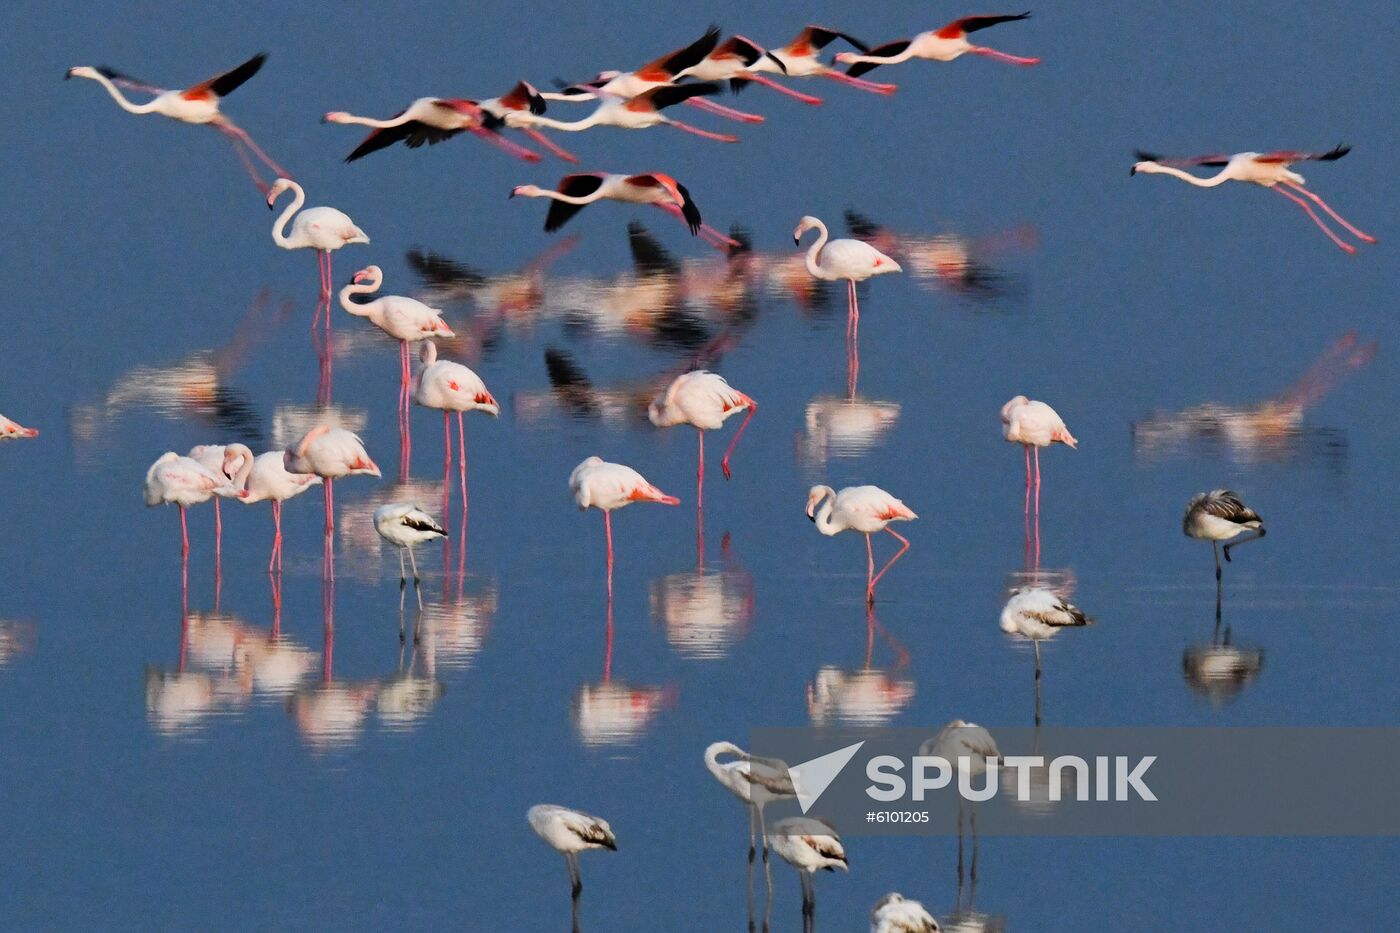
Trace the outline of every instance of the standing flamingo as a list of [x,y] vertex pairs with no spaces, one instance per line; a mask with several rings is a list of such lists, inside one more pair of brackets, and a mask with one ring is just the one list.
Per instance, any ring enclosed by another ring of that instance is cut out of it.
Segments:
[[704,431],[721,429],[725,420],[741,411],[748,411],[720,462],[725,479],[732,477],[729,462],[739,440],[757,408],[757,403],[750,397],[734,388],[719,374],[697,369],[678,376],[661,395],[652,400],[648,407],[648,419],[659,428],[687,424],[696,428],[699,441],[697,477],[697,511],[703,515]]
[[862,52],[868,51],[868,46],[848,34],[818,26],[809,25],[784,47],[769,52],[750,66],[753,72],[781,73],[793,77],[805,77],[820,76],[841,82],[861,90],[889,95],[897,91],[897,85],[872,82],[838,71],[820,59],[820,52],[839,37]]
[[454,331],[441,319],[442,312],[407,296],[385,295],[364,303],[353,302],[352,296],[369,294],[378,290],[383,281],[383,270],[375,264],[356,272],[351,282],[339,292],[339,303],[348,313],[365,318],[400,343],[400,385],[398,411],[401,430],[407,444],[407,430],[409,417],[411,368],[409,343],[415,341],[455,337]]
[[418,148],[426,144],[433,145],[465,131],[484,139],[523,161],[538,162],[541,158],[539,154],[505,139],[488,124],[488,117],[476,102],[468,99],[425,97],[414,100],[408,107],[386,120],[353,115],[342,111],[329,112],[322,117],[323,122],[368,126],[375,129],[343,160],[348,163],[402,141],[410,148]]
[[565,856],[571,882],[571,895],[577,911],[577,903],[583,887],[578,867],[577,854],[583,850],[604,848],[614,851],[618,850],[616,838],[607,821],[580,811],[552,804],[540,804],[529,808],[527,820],[532,830],[547,844]]
[[183,457],[172,451],[164,454],[148,469],[144,486],[144,500],[148,508],[171,503],[178,505],[182,536],[182,557],[188,555],[189,545],[186,517],[186,508],[209,500],[212,496],[227,497],[239,497],[243,495],[223,474],[210,469],[190,457]]
[[678,76],[701,81],[729,81],[731,89],[736,94],[750,82],[754,82],[811,105],[819,105],[823,102],[821,98],[800,93],[752,69],[760,59],[767,59],[777,66],[778,70],[786,74],[785,63],[743,36],[736,35],[717,46],[703,60],[681,72]]
[[490,118],[509,128],[517,129],[560,159],[573,163],[578,163],[578,158],[555,143],[535,127],[535,118],[545,114],[547,110],[546,100],[534,86],[521,80],[507,94],[477,102],[478,107]]
[[[1346,230],[1365,243],[1374,244],[1378,240],[1350,224],[1316,194],[1304,188],[1304,176],[1289,170],[1289,166],[1300,161],[1332,162],[1340,159],[1350,151],[1350,146],[1339,145],[1330,151],[1319,153],[1288,151],[1265,153],[1246,152],[1233,155],[1215,155],[1182,159],[1169,159],[1140,151],[1135,153],[1139,161],[1130,168],[1130,175],[1159,173],[1171,175],[1198,187],[1215,187],[1228,181],[1250,182],[1275,191],[1297,204],[1320,229],[1343,251],[1353,255],[1357,248],[1339,238],[1317,215],[1307,201],[1315,203]],[[1222,166],[1221,172],[1207,178],[1198,177],[1175,166]]]
[[281,515],[283,502],[304,492],[312,486],[323,483],[321,476],[311,473],[295,473],[287,471],[285,453],[281,451],[266,452],[254,458],[244,445],[229,445],[229,450],[241,455],[241,465],[232,476],[235,487],[246,492],[242,499],[245,505],[270,500],[274,524],[274,535],[267,573],[282,572],[282,544]]
[[[456,411],[458,426],[460,486],[464,521],[467,508],[466,457],[463,412],[481,411],[499,417],[500,407],[479,376],[465,365],[449,360],[438,360],[436,343],[427,340],[419,352],[423,366],[414,376],[412,395],[414,402],[424,407],[442,410],[444,415],[445,446],[444,475],[444,513],[447,503],[449,486],[447,480],[452,458],[450,419],[452,413]],[[466,542],[459,542],[459,548],[464,547]]]
[[39,433],[37,429],[24,427],[0,414],[0,440],[24,439],[37,437]]
[[1041,59],[1015,56],[989,48],[973,45],[968,40],[967,35],[1002,23],[1023,20],[1030,17],[1030,11],[1022,14],[970,16],[956,20],[936,30],[919,33],[912,39],[897,40],[861,53],[841,52],[836,55],[836,62],[853,65],[845,72],[852,77],[859,77],[881,65],[896,64],[916,58],[944,62],[948,62],[967,54],[982,56],[1018,65],[1027,66],[1039,64]]
[[[274,182],[267,195],[267,206],[272,210],[282,191],[291,190],[294,194],[293,200],[275,221],[271,231],[274,244],[286,250],[309,248],[316,251],[321,275],[321,299],[326,302],[331,295],[332,281],[330,253],[350,244],[369,244],[369,238],[347,215],[335,208],[319,206],[301,210],[305,202],[305,193],[301,186],[289,178],[283,177]],[[290,236],[285,231],[290,220],[291,224]]]
[[[805,512],[823,535],[832,536],[842,531],[853,530],[864,534],[867,540],[868,568],[866,597],[868,605],[873,605],[876,584],[909,548],[910,542],[887,525],[891,522],[913,520],[919,517],[901,501],[879,487],[868,485],[842,488],[839,493],[824,484],[811,487]],[[884,530],[901,542],[901,548],[876,575],[874,569],[872,535]]]
[[894,260],[864,241],[853,239],[837,239],[828,241],[829,234],[826,225],[815,216],[803,216],[793,233],[794,244],[798,244],[803,234],[810,229],[817,229],[819,236],[808,249],[805,258],[806,268],[811,275],[819,280],[833,281],[843,279],[848,283],[848,315],[847,338],[848,360],[848,396],[854,398],[859,369],[858,347],[859,307],[856,289],[856,283],[877,275],[902,272],[901,266]]
[[[1223,548],[1226,561],[1231,561],[1230,548],[1267,535],[1262,518],[1256,511],[1244,504],[1236,493],[1227,489],[1218,489],[1198,494],[1189,501],[1183,522],[1183,534],[1198,540],[1210,540],[1215,554],[1215,571],[1218,594],[1222,575],[1221,570],[1219,541],[1232,541]],[[1249,532],[1254,533],[1238,541],[1230,540]]]
[[[774,800],[795,798],[796,793],[787,763],[780,760],[753,756],[729,741],[711,743],[705,750],[704,759],[707,770],[728,790],[744,803],[749,812],[750,838],[748,860],[751,867],[755,857],[755,816],[758,822],[763,846],[762,859],[771,892],[771,873],[769,869],[769,841],[763,815],[763,807]],[[731,760],[720,762],[721,755]]]
[[290,473],[312,473],[324,479],[325,530],[328,548],[334,527],[333,494],[333,479],[354,475],[370,475],[378,478],[382,475],[378,467],[370,458],[360,438],[350,431],[326,425],[320,425],[310,430],[284,454],[284,467]]
[[699,210],[686,187],[669,175],[654,172],[634,175],[610,173],[583,173],[566,175],[554,191],[533,185],[524,185],[513,188],[509,197],[547,198],[553,201],[547,214],[544,228],[546,232],[555,232],[586,206],[599,200],[612,200],[626,203],[654,205],[685,223],[693,235],[703,234],[706,240],[718,248],[737,247],[738,242],[703,223]]
[[413,568],[415,591],[420,612],[423,607],[420,586],[420,578],[413,551],[413,545],[436,539],[449,537],[447,531],[427,513],[411,503],[388,503],[377,508],[373,514],[374,527],[381,538],[398,548],[401,571],[400,590],[401,600],[400,611],[403,607],[403,596],[406,585],[406,576],[403,558],[404,550],[408,553]]
[[1031,449],[1035,449],[1034,486],[1035,514],[1039,515],[1040,486],[1039,449],[1061,442],[1072,449],[1077,449],[1077,442],[1057,412],[1046,403],[1018,395],[1004,404],[1000,413],[1004,438],[1007,442],[1023,444],[1026,454],[1026,513],[1030,513],[1032,480],[1031,463]]
[[1035,725],[1040,726],[1040,684],[1042,675],[1040,643],[1064,628],[1086,626],[1094,622],[1079,608],[1046,587],[1028,586],[1018,588],[1003,608],[999,621],[1000,630],[1009,635],[1016,635],[1032,641],[1035,655]]
[[[167,90],[149,85],[105,67],[78,66],[68,70],[66,78],[80,77],[98,81],[123,110],[135,114],[156,113],[188,124],[213,126],[232,142],[236,153],[260,191],[266,192],[268,187],[258,174],[244,147],[266,165],[276,176],[283,177],[289,174],[275,163],[252,139],[249,135],[219,111],[221,101],[259,71],[266,59],[266,54],[258,54],[238,67],[183,90]],[[143,104],[133,103],[122,94],[121,88],[154,96]]]
[[665,493],[650,483],[637,471],[625,465],[605,461],[597,456],[589,456],[572,471],[569,480],[569,487],[580,510],[596,508],[604,513],[607,550],[607,579],[609,596],[612,591],[612,571],[614,559],[611,526],[611,511],[639,501],[653,502],[669,505],[678,505],[680,500]]
[[772,849],[798,872],[802,888],[804,928],[811,929],[815,909],[813,879],[816,871],[848,871],[847,859],[839,837],[833,827],[825,821],[806,817],[791,817],[777,822],[768,840]]
[[612,126],[625,129],[644,129],[663,124],[708,139],[729,143],[738,143],[738,136],[710,132],[666,116],[662,110],[697,97],[716,94],[721,90],[721,85],[711,82],[682,85],[661,85],[630,98],[612,97],[602,98],[593,113],[579,121],[565,122],[539,116],[534,122],[538,126],[569,132],[581,131],[597,126]]
[[[238,444],[230,445],[197,445],[190,450],[187,456],[212,472],[232,482],[245,461],[252,463],[252,452],[244,445]],[[221,547],[222,525],[220,501],[215,497],[214,502],[215,515],[216,555],[216,568],[221,560]]]
[[874,906],[871,913],[870,933],[942,933],[939,924],[925,908],[921,902],[907,899],[897,892],[890,892],[882,897]]

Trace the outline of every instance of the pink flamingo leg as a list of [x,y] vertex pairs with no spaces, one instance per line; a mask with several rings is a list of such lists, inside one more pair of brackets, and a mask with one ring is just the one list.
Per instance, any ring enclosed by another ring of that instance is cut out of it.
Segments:
[[1273,190],[1297,204],[1322,231],[1340,248],[1349,254],[1355,254],[1356,248],[1340,239],[1316,214],[1308,202],[1279,186],[1275,186]]
[[746,399],[748,406],[748,411],[736,434],[732,439],[722,459],[722,474],[726,480],[733,478],[729,463],[734,451],[741,437],[757,409],[757,404],[751,399]]
[[1042,59],[1031,57],[1020,57],[989,48],[983,47],[976,47],[969,49],[969,53],[1020,66],[1030,66],[1040,64]]
[[559,159],[576,164],[580,161],[578,157],[549,139],[544,133],[536,129],[525,127],[520,131]]
[[463,412],[457,411],[459,450],[459,477],[463,517],[468,512],[468,500],[466,476],[466,459],[465,438],[463,422]]
[[534,151],[507,140],[498,133],[479,127],[469,130],[474,134],[510,154],[524,161],[532,163],[541,161],[542,157]]
[[864,91],[888,95],[892,95],[897,89],[897,85],[877,83],[853,77],[837,70],[830,70],[821,73],[823,77],[829,78]]
[[874,570],[873,547],[870,533],[866,533],[867,553],[867,605],[873,604],[874,598]]
[[189,544],[185,508],[182,504],[178,506],[180,519],[182,536],[182,558],[188,555],[189,551]]
[[1306,188],[1291,182],[1283,182],[1288,187],[1311,200],[1321,207],[1330,216],[1349,232],[1366,243],[1374,244],[1378,242],[1376,238],[1361,231],[1347,221],[1325,202],[1320,196]]
[[903,556],[910,546],[910,542],[887,526],[884,530],[902,543],[900,549],[874,577],[870,585],[869,594],[873,600],[874,588],[891,567]]
[[724,234],[707,224],[701,224],[700,231],[710,242],[718,248],[725,249],[737,248],[741,245],[739,241]]
[[333,531],[333,479],[326,477],[323,484],[324,518],[324,525],[323,529],[327,535]]
[[216,540],[216,573],[221,559],[221,545],[222,527],[220,502],[218,498],[215,498],[214,502],[216,521],[215,520]]
[[852,357],[850,394],[853,399],[858,383],[858,377],[860,365],[858,347],[858,333],[860,314],[856,284],[851,280],[850,287],[851,313],[851,335]]
[[226,127],[216,123],[215,127],[228,138],[235,153],[258,190],[266,197],[271,187],[262,180],[255,166],[241,143],[240,138]]
[[443,505],[444,515],[446,515],[450,499],[450,485],[449,481],[452,456],[452,442],[450,418],[450,413],[444,409],[444,426],[445,446],[444,469],[444,484]]
[[274,522],[274,534],[267,572],[273,575],[280,549],[281,530],[280,511],[280,502],[274,500],[271,505]]
[[682,131],[708,139],[728,143],[739,143],[739,137],[731,135],[710,132],[680,121],[670,120],[669,125]]
[[728,107],[713,101],[701,98],[690,98],[684,103],[706,111],[730,119],[742,122],[754,124],[765,122],[765,117],[760,115]]
[[218,125],[220,129],[240,141],[275,174],[279,177],[291,178],[291,175],[268,156],[246,131],[224,118],[220,118]]
[[1025,456],[1026,475],[1025,494],[1025,514],[1029,517],[1031,502],[1032,481],[1031,448],[1029,444],[1023,445]]
[[1035,515],[1038,522],[1040,499],[1041,477],[1039,461],[1039,447],[1036,447],[1034,456],[1035,466]]
[[612,598],[612,575],[614,559],[610,515],[610,511],[604,511],[605,521],[605,531],[607,550],[607,559],[606,563],[607,577],[607,593],[609,606],[611,606]]
[[822,98],[804,94],[763,75],[753,73],[745,75],[745,78],[810,105],[821,105],[823,102]]
[[704,468],[704,431],[698,429],[697,433],[699,440],[697,480],[697,514],[701,519],[701,523],[703,526],[703,490]]

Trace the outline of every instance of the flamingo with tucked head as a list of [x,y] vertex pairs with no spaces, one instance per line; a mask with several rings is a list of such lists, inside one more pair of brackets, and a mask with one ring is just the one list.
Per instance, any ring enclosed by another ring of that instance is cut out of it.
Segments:
[[668,505],[678,505],[680,500],[665,493],[645,479],[639,472],[623,464],[608,462],[597,456],[589,456],[572,471],[569,480],[570,490],[580,510],[595,508],[604,513],[607,550],[607,581],[609,597],[612,591],[612,569],[614,560],[611,527],[611,511],[622,508],[635,502],[653,502]]
[[499,416],[500,406],[481,378],[467,366],[450,360],[439,360],[436,343],[427,340],[419,353],[423,365],[413,377],[412,398],[419,406],[443,410],[445,435],[444,488],[444,513],[446,513],[449,487],[447,481],[452,459],[452,443],[450,425],[451,413],[456,412],[458,425],[460,487],[464,520],[467,508],[466,457],[463,413],[471,411],[482,411],[495,417]]
[[179,511],[182,536],[182,559],[188,555],[189,543],[186,516],[186,508],[208,501],[212,497],[238,497],[242,495],[225,475],[210,469],[190,457],[183,457],[172,451],[162,455],[147,471],[144,487],[144,501],[149,508],[165,504],[176,504]]
[[[321,477],[313,473],[294,473],[286,469],[286,454],[282,451],[270,451],[254,457],[246,446],[234,443],[226,448],[224,473],[232,476],[233,485],[244,493],[240,497],[245,505],[270,500],[274,526],[274,535],[267,573],[281,572],[283,539],[281,525],[282,503],[323,482]],[[231,467],[235,472],[228,474]]]
[[289,473],[312,473],[324,479],[325,530],[328,546],[334,527],[333,494],[333,479],[354,475],[382,476],[380,470],[368,454],[360,438],[351,431],[323,424],[313,428],[284,453],[284,466]]
[[725,479],[732,477],[729,462],[734,449],[758,406],[752,398],[734,388],[719,374],[703,370],[695,370],[681,375],[674,379],[661,395],[652,400],[648,407],[648,416],[653,425],[664,428],[687,423],[696,428],[699,441],[697,480],[697,511],[703,516],[704,431],[720,429],[727,419],[741,412],[748,412],[720,462]]
[[1030,513],[1032,483],[1031,450],[1035,450],[1034,485],[1035,515],[1039,514],[1040,484],[1039,449],[1059,442],[1072,449],[1077,449],[1077,441],[1057,412],[1046,403],[1019,394],[1003,405],[1000,414],[1004,438],[1007,442],[1023,444],[1026,456],[1026,514]]

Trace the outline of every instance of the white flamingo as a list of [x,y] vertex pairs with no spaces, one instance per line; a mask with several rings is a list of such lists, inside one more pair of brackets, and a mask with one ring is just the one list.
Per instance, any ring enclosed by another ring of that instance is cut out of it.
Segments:
[[540,804],[530,808],[526,817],[532,830],[545,842],[565,857],[570,877],[572,898],[577,901],[583,889],[577,861],[578,853],[585,850],[604,848],[616,852],[617,846],[616,838],[607,821],[580,811],[552,804]]
[[[717,781],[744,803],[749,812],[750,842],[748,856],[751,865],[755,857],[755,816],[758,822],[763,843],[763,861],[771,890],[771,873],[769,869],[769,851],[766,825],[763,816],[763,806],[775,800],[795,797],[796,793],[787,764],[781,760],[753,756],[731,742],[721,741],[710,744],[705,750],[704,761],[707,768]],[[720,757],[729,757],[728,761],[720,761]]]
[[[910,547],[909,541],[889,527],[889,522],[915,520],[918,516],[901,501],[879,487],[868,485],[842,488],[839,493],[829,486],[817,485],[810,489],[805,512],[823,535],[832,536],[846,530],[853,530],[864,534],[867,542],[868,570],[866,595],[868,604],[873,604],[875,586],[890,568]],[[876,575],[874,570],[873,549],[870,536],[881,531],[886,531],[902,543],[900,549]]]
[[845,72],[852,77],[859,77],[881,65],[898,64],[915,58],[943,62],[952,61],[966,54],[982,56],[1018,65],[1027,66],[1039,64],[1041,59],[1016,56],[986,47],[973,45],[968,39],[968,34],[1004,23],[1023,20],[1030,17],[1030,12],[1018,14],[969,16],[956,20],[937,29],[920,33],[912,39],[897,40],[860,53],[842,52],[836,55],[836,62],[853,65]]
[[470,368],[454,361],[438,359],[436,344],[427,340],[421,349],[420,358],[423,365],[414,375],[411,389],[413,401],[422,407],[443,410],[445,431],[444,498],[447,499],[446,482],[452,459],[450,420],[452,412],[457,414],[460,488],[464,514],[467,506],[466,457],[463,413],[473,411],[482,411],[494,417],[499,416],[500,406],[481,378]]
[[538,162],[541,158],[538,153],[505,139],[488,125],[489,117],[475,101],[458,98],[422,97],[387,120],[353,115],[342,111],[326,113],[322,122],[373,127],[372,132],[344,160],[348,163],[402,141],[410,148],[418,148],[426,144],[433,145],[465,131],[484,139],[516,157],[528,162]]
[[665,427],[687,424],[696,428],[699,441],[697,480],[697,510],[703,510],[704,453],[704,433],[708,430],[719,430],[727,419],[741,412],[747,413],[721,460],[722,475],[727,479],[731,478],[730,459],[737,444],[758,406],[752,398],[734,388],[719,374],[703,370],[694,370],[676,377],[661,395],[652,400],[648,407],[648,418],[654,426]]
[[834,828],[824,821],[805,817],[791,817],[777,822],[769,836],[768,842],[772,849],[798,872],[802,888],[804,919],[814,915],[814,896],[813,877],[817,871],[849,871],[844,849]]
[[[276,180],[268,191],[267,202],[269,209],[273,209],[276,201],[284,191],[291,190],[294,195],[293,200],[274,222],[271,236],[276,245],[287,250],[307,248],[316,251],[321,280],[321,298],[328,301],[332,288],[331,252],[351,244],[369,244],[369,238],[346,214],[336,208],[321,206],[302,209],[305,203],[305,192],[301,186],[289,178],[282,177]],[[289,221],[292,229],[287,233]]]
[[1059,442],[1072,449],[1077,449],[1077,442],[1058,413],[1046,403],[1019,395],[1004,403],[1000,415],[1006,442],[1023,444],[1026,456],[1026,513],[1030,512],[1032,480],[1031,449],[1035,449],[1034,486],[1035,513],[1039,514],[1040,486],[1039,449]]
[[360,438],[350,431],[328,425],[320,425],[310,430],[284,454],[284,466],[289,473],[313,473],[324,480],[325,530],[328,537],[334,528],[333,491],[334,479],[352,475],[367,475],[379,477],[383,474],[369,456]]
[[[231,445],[197,445],[190,450],[187,456],[239,488],[241,484],[235,482],[235,476],[245,461],[251,463],[252,457],[251,451],[244,444]],[[220,500],[216,496],[213,501],[215,512],[216,562],[221,559],[222,522]]]
[[637,471],[623,464],[608,462],[597,456],[589,456],[572,471],[569,481],[570,490],[580,510],[595,508],[603,512],[605,519],[608,589],[611,594],[613,555],[611,524],[611,511],[641,501],[677,506],[680,499],[666,494],[649,482]]
[[176,504],[179,511],[182,535],[182,556],[188,554],[189,544],[186,517],[186,508],[208,501],[212,496],[239,497],[243,494],[234,487],[227,476],[206,467],[199,462],[171,451],[164,454],[153,463],[147,472],[144,487],[144,501],[149,508],[165,504]]
[[[234,474],[233,481],[236,487],[246,491],[243,501],[248,504],[270,500],[274,526],[274,535],[267,573],[282,572],[282,539],[281,520],[282,505],[286,500],[301,494],[311,487],[323,482],[321,477],[313,473],[293,473],[286,469],[286,454],[282,451],[270,451],[254,457],[245,456]],[[229,445],[231,450],[243,445]]]
[[942,933],[938,923],[920,902],[906,899],[899,892],[891,892],[882,897],[874,906],[871,913],[870,933]]

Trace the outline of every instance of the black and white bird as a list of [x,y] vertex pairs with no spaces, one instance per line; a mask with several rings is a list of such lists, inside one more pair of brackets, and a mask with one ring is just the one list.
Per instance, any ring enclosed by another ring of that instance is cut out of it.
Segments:
[[1035,677],[1038,683],[1041,675],[1040,641],[1051,637],[1062,628],[1085,626],[1094,622],[1083,611],[1046,587],[1022,587],[1017,589],[1003,609],[1000,619],[1000,627],[1003,632],[1031,640],[1034,646],[1036,663]]
[[804,918],[814,914],[814,897],[813,876],[818,870],[834,871],[838,869],[848,872],[848,865],[844,849],[834,828],[824,821],[806,817],[792,817],[776,822],[767,842],[775,852],[798,871],[802,889]]
[[389,503],[376,508],[373,518],[376,531],[386,541],[398,548],[401,571],[401,609],[404,590],[406,586],[406,575],[403,557],[406,550],[412,565],[415,588],[420,610],[422,606],[422,598],[419,590],[420,578],[413,552],[414,545],[440,538],[448,538],[448,533],[432,516],[411,503]]
[[731,742],[721,741],[713,743],[706,748],[704,758],[706,767],[717,780],[747,806],[749,812],[750,832],[749,863],[753,862],[755,855],[754,819],[756,815],[763,835],[763,860],[766,871],[769,860],[767,832],[763,819],[763,807],[774,800],[796,797],[796,792],[786,763],[778,759],[753,756]]
[[877,901],[871,913],[870,933],[942,933],[938,923],[920,902],[906,899],[899,892],[890,892]]
[[603,848],[616,851],[617,847],[616,838],[607,821],[583,812],[552,804],[541,804],[533,807],[527,812],[527,819],[532,829],[543,841],[565,856],[571,883],[571,896],[576,902],[581,893],[582,884],[576,855],[583,850]]
[[[1211,541],[1214,552],[1217,583],[1221,580],[1220,541],[1231,541],[1222,548],[1226,561],[1231,561],[1230,548],[1265,536],[1266,532],[1261,515],[1243,503],[1235,492],[1227,489],[1217,489],[1209,492],[1197,494],[1188,503],[1183,521],[1183,534],[1195,539]],[[1254,533],[1239,540],[1231,540],[1250,532]]]

